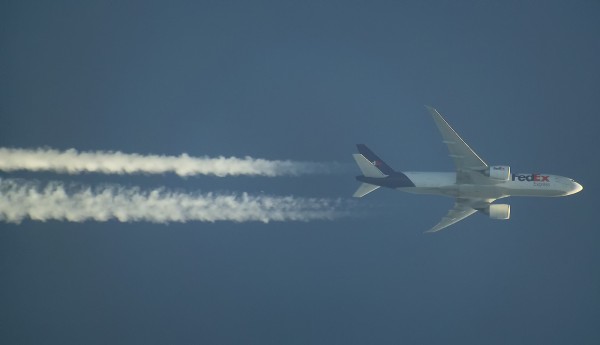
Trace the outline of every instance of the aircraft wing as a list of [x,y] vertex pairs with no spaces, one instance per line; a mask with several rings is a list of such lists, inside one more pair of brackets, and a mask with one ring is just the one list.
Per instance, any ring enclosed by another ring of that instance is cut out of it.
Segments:
[[477,212],[476,208],[483,208],[495,200],[487,199],[469,199],[461,198],[456,200],[454,206],[442,219],[439,223],[429,230],[425,231],[426,233],[436,232],[443,229],[464,219]]
[[442,136],[444,143],[448,146],[450,156],[454,161],[457,173],[457,183],[472,183],[474,179],[480,180],[481,175],[479,172],[488,168],[488,166],[469,146],[452,128],[443,118],[435,108],[429,106],[426,106],[433,118]]

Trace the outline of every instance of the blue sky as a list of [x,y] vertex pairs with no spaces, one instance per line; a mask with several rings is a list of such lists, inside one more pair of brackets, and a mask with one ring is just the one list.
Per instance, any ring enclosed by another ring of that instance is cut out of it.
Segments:
[[[421,234],[445,214],[452,200],[380,190],[360,200],[358,215],[334,221],[268,223],[189,223],[185,224],[32,222],[0,225],[0,341],[15,344],[196,343],[237,344],[492,343],[596,344],[600,338],[599,234],[595,215],[599,143],[596,99],[600,93],[599,3],[591,1],[563,2],[389,2],[329,1],[310,4],[284,1],[126,2],[48,2],[4,1],[0,6],[0,147],[114,150],[137,153],[244,156],[351,164],[355,143],[366,143],[397,170],[453,170],[452,162],[424,105],[434,105],[487,163],[510,165],[515,172],[544,172],[572,177],[584,186],[582,194],[558,199],[510,199],[512,220],[500,223],[478,214],[433,236]],[[232,191],[306,197],[349,198],[357,187],[358,168],[343,174],[272,178],[250,177],[213,177],[74,175],[43,173],[0,173],[0,177],[66,181],[96,185],[110,183],[151,188],[162,186],[185,191]]]

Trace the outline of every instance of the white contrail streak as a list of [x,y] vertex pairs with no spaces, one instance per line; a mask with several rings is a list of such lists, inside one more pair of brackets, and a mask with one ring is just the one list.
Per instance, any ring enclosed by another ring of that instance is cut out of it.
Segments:
[[120,186],[107,186],[95,188],[76,186],[66,186],[60,182],[50,182],[44,186],[19,179],[0,179],[0,221],[18,223],[27,218],[38,221],[57,220],[80,222],[89,220],[106,221],[113,219],[122,222],[144,221],[158,223],[198,221],[206,222],[225,221],[241,222],[254,221],[266,222],[275,221],[295,221],[330,220],[345,215],[341,208],[341,201],[327,199],[268,196],[261,195],[253,196],[244,193],[240,195],[198,194],[190,194],[159,189],[143,191],[138,188],[127,188]]
[[63,151],[45,148],[32,149],[0,148],[0,170],[9,172],[21,170],[34,171],[48,171],[73,174],[80,173],[132,174],[139,173],[153,174],[174,173],[181,176],[202,175],[228,176],[233,175],[252,175],[269,176],[296,175],[333,172],[334,168],[331,164],[310,162],[301,162],[286,160],[269,160],[253,158],[248,156],[243,158],[229,157],[192,157],[184,153],[178,156],[127,154],[120,152],[105,151],[79,152],[74,149]]

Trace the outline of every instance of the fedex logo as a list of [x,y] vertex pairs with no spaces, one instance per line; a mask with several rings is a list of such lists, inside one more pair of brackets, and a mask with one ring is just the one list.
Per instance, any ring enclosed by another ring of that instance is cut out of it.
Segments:
[[512,174],[512,181],[518,180],[519,181],[540,182],[550,182],[549,180],[549,176],[536,174],[531,174],[527,175],[521,174]]

